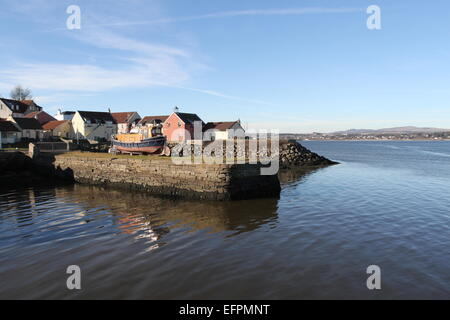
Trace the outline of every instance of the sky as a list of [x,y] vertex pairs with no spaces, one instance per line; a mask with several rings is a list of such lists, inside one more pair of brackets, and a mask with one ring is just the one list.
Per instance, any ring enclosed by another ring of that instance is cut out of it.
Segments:
[[[137,111],[141,116],[170,114],[177,105],[181,112],[197,113],[204,121],[228,121],[240,119],[246,129],[276,129],[286,133],[329,132],[354,128],[373,129],[409,125],[429,127],[450,128],[450,2],[446,0],[423,1],[411,0],[294,0],[273,1],[257,0],[122,0],[83,1],[79,0],[0,0],[0,95],[7,98],[12,87],[18,84],[30,88],[36,101],[51,115],[58,110]],[[381,30],[367,29],[367,7],[377,4],[381,11]],[[78,5],[81,11],[81,29],[67,29],[66,22],[70,15],[66,12],[69,5]]]

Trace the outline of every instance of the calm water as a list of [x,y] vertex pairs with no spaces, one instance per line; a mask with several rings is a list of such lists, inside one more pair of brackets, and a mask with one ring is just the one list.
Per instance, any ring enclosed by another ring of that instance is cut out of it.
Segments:
[[[83,186],[1,191],[0,196],[0,298],[208,298],[316,299],[321,298],[429,298],[450,299],[450,142],[304,142],[305,146],[343,164],[305,174],[292,172],[282,175],[283,187],[280,199],[243,201],[227,203],[165,200],[140,194],[136,195]],[[376,292],[366,289],[366,267],[373,264],[380,265],[382,272],[382,290]],[[66,267],[75,264],[82,269],[82,291],[74,292],[66,289]]]

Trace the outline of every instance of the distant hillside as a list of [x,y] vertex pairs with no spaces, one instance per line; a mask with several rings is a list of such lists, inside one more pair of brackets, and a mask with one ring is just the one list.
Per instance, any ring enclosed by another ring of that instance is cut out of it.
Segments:
[[333,132],[327,134],[334,135],[352,135],[359,134],[357,135],[370,134],[397,134],[420,133],[431,133],[446,132],[450,132],[450,129],[446,129],[436,128],[424,127],[406,126],[404,127],[399,127],[379,129],[375,130],[371,129],[352,129],[344,131]]

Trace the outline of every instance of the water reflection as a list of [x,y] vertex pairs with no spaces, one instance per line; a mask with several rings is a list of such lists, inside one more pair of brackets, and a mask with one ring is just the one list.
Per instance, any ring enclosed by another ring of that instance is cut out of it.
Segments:
[[293,183],[298,183],[302,181],[314,173],[322,169],[324,169],[320,167],[311,167],[309,168],[287,169],[280,170],[278,175],[281,185],[287,185]]
[[260,199],[244,201],[225,202],[207,201],[190,201],[156,197],[139,192],[117,190],[91,186],[73,185],[75,186],[55,189],[57,197],[69,202],[75,202],[87,208],[103,208],[111,213],[114,218],[114,223],[121,232],[131,234],[139,234],[141,237],[144,232],[158,240],[173,228],[187,227],[189,231],[207,230],[212,233],[227,232],[227,237],[254,230],[267,223],[277,223],[277,199]]
[[[34,188],[0,191],[0,229],[5,231],[0,239],[16,237],[28,238],[37,243],[51,239],[71,239],[98,234],[100,229],[111,238],[116,234],[127,235],[137,240],[143,240],[148,243],[147,247],[150,251],[164,245],[166,236],[174,230],[183,230],[189,232],[203,231],[229,238],[264,227],[276,228],[278,224],[278,199],[261,199],[225,202],[184,200],[158,197],[141,192],[128,191],[81,185],[72,185],[53,188]],[[280,181],[284,185],[300,182],[316,170],[290,170],[280,172]],[[10,228],[12,220],[21,231]]]
[[[324,169],[317,172],[291,171],[279,172],[283,188],[279,199],[227,202],[182,201],[152,197],[146,194],[80,186],[0,191],[0,298],[20,299],[102,299],[300,299],[340,299],[344,298],[424,299],[449,297],[448,202],[444,196],[450,187],[446,172],[450,172],[449,163],[438,156],[430,160],[411,152],[403,155],[401,163],[407,170],[393,170],[390,166],[400,158],[383,148],[345,149],[340,142],[333,147],[332,152],[345,151],[343,157],[332,157],[342,161],[354,154],[362,157],[365,151],[367,160]],[[389,271],[389,277],[383,278],[384,289],[376,293],[366,289],[365,269],[374,263]],[[83,288],[80,292],[66,290],[66,267],[73,264],[82,266]]]

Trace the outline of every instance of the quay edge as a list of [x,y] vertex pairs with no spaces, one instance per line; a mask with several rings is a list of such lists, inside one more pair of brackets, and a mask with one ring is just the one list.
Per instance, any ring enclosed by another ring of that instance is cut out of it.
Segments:
[[40,172],[55,175],[66,180],[72,180],[77,183],[118,188],[125,190],[145,191],[155,195],[195,199],[216,200],[236,200],[256,198],[268,198],[279,197],[281,189],[278,175],[260,175],[261,164],[175,164],[168,158],[145,158],[119,157],[90,154],[84,157],[82,153],[76,156],[68,153],[57,155],[39,155],[33,159],[33,163],[38,167]]

